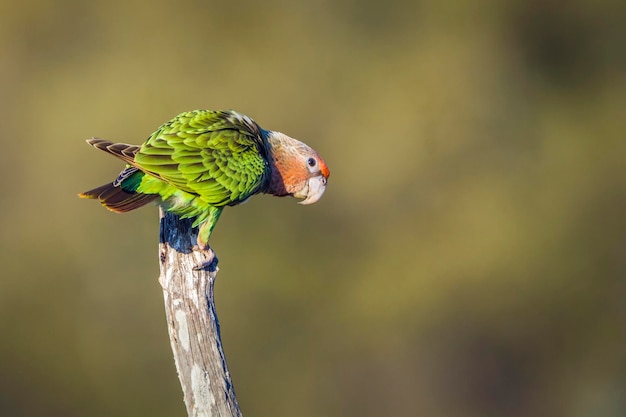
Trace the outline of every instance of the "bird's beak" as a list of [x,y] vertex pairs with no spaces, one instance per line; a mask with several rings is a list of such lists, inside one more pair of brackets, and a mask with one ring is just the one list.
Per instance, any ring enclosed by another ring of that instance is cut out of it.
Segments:
[[304,200],[300,201],[299,204],[306,205],[312,204],[318,201],[321,197],[324,194],[327,182],[327,178],[322,175],[318,175],[320,176],[313,177],[308,180],[307,185],[301,198],[304,198]]

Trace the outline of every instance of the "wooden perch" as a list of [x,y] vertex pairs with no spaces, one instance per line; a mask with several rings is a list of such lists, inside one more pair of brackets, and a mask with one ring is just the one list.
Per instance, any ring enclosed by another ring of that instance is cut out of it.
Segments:
[[221,341],[219,324],[214,303],[214,284],[217,272],[217,258],[211,249],[205,251],[191,250],[196,243],[196,230],[191,227],[192,221],[188,219],[182,220],[170,213],[165,213],[160,209],[160,274],[159,281],[163,289],[168,330],[177,370],[184,395],[184,399],[189,417],[241,417],[241,414],[226,361]]

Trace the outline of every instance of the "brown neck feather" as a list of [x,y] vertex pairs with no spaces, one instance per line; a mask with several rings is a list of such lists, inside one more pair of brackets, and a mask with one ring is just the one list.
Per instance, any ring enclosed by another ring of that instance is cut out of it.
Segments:
[[269,148],[270,148],[268,153],[270,169],[270,176],[267,193],[277,196],[282,196],[291,195],[298,191],[301,181],[298,181],[298,177],[302,174],[298,168],[298,145],[302,144],[298,141],[278,132],[271,132],[268,138]]

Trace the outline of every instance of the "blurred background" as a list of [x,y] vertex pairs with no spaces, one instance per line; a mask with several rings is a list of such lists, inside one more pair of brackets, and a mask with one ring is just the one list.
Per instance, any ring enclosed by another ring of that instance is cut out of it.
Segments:
[[325,158],[332,172],[326,195],[317,205],[302,207],[293,200],[263,196],[225,211],[210,241],[220,259],[216,298],[225,349],[243,415],[259,417],[492,416],[626,416],[626,164],[626,24],[626,3],[608,0],[338,1],[153,1],[3,0],[0,4],[0,177],[0,254],[0,416],[186,416],[168,339],[158,275],[158,210],[151,206],[126,215],[111,214],[94,202],[79,200],[75,194],[114,179],[123,164],[89,147],[83,140],[92,136],[138,144],[178,112],[199,108],[239,110],[266,127],[306,141]]

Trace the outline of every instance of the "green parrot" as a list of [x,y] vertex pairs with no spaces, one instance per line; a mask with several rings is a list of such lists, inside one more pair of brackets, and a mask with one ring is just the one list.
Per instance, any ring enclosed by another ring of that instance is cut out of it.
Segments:
[[209,238],[225,206],[233,206],[244,202],[253,195],[263,193],[279,196],[291,196],[302,199],[301,204],[314,204],[324,193],[330,172],[324,160],[309,146],[282,133],[263,129],[249,117],[234,111],[197,110],[182,113],[160,127],[140,146],[112,142],[96,138],[88,139],[87,143],[119,158],[128,164],[113,182],[79,194],[81,198],[97,199],[109,210],[120,213],[131,211],[155,200],[167,211],[185,218],[194,218],[193,227],[199,227],[197,243],[200,249],[207,249]]

